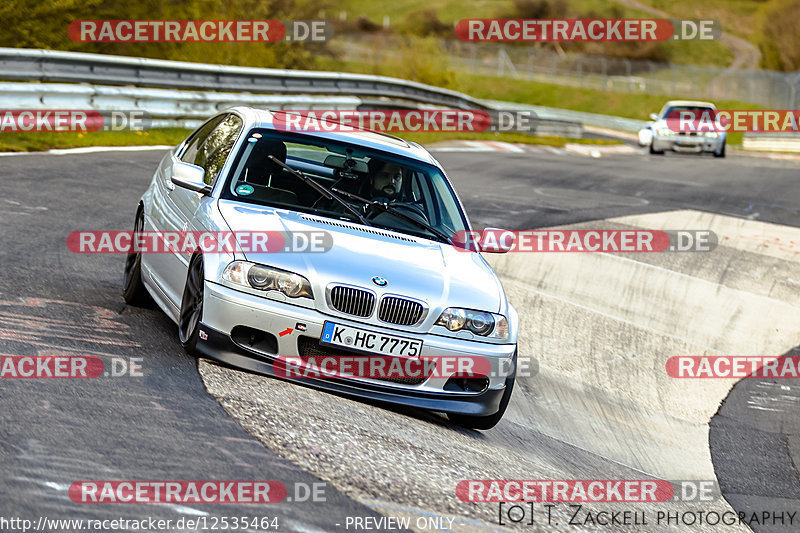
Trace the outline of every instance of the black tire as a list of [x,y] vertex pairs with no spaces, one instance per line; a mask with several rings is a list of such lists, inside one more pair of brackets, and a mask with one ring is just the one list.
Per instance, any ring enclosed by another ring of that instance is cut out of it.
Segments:
[[191,259],[187,273],[187,277],[183,294],[179,316],[178,326],[180,342],[187,353],[192,354],[196,353],[196,346],[199,334],[199,325],[202,318],[203,295],[204,289],[204,272],[203,259],[200,254],[196,254]]
[[513,371],[506,379],[504,392],[500,402],[498,411],[491,415],[480,416],[459,414],[455,413],[448,413],[448,417],[450,421],[456,424],[467,428],[479,430],[487,430],[492,428],[499,423],[508,407],[514,386],[516,371],[517,352],[515,352],[513,358]]
[[653,146],[652,141],[651,144],[649,146],[649,153],[655,155],[664,155],[664,151],[662,150],[655,150]]
[[[126,256],[123,278],[123,298],[127,304],[139,306],[147,302],[148,298],[147,291],[144,286],[141,279],[141,252],[133,251]],[[137,211],[134,226],[134,234],[144,231],[144,213],[141,207]]]
[[726,141],[724,141],[721,146],[720,150],[713,153],[713,156],[717,158],[725,158]]

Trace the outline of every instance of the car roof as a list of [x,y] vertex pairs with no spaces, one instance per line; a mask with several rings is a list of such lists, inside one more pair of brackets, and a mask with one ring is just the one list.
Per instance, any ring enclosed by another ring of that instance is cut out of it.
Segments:
[[[439,167],[438,163],[429,152],[416,143],[383,133],[364,129],[355,129],[351,131],[333,132],[321,131],[293,130],[292,131],[320,138],[356,144],[397,155],[426,162]],[[254,128],[276,129],[273,122],[274,112],[270,110],[243,106],[237,106],[227,111],[236,111],[244,120],[244,125],[247,130]],[[336,122],[328,120],[328,124]],[[320,117],[316,118],[321,121]]]
[[688,106],[707,107],[717,109],[713,103],[703,101],[687,100],[672,100],[665,103],[665,107],[682,106]]

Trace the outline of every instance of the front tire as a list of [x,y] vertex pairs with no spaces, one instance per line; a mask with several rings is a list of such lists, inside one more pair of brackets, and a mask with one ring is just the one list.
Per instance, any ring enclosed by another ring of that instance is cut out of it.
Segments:
[[725,158],[726,141],[724,141],[721,146],[719,150],[715,151],[713,154],[715,158]]
[[511,397],[514,385],[516,373],[516,369],[517,353],[515,352],[513,358],[513,371],[506,379],[504,392],[500,402],[498,411],[491,415],[480,416],[459,414],[455,413],[448,413],[449,420],[454,423],[467,428],[479,430],[487,430],[492,428],[499,423],[506,411]]
[[[126,258],[123,279],[123,298],[127,304],[139,306],[147,301],[148,295],[141,279],[141,265],[142,253],[139,251],[131,251]],[[134,227],[134,236],[132,243],[136,242],[136,234],[141,233],[144,229],[144,210],[140,207],[137,211]]]
[[649,147],[649,153],[653,155],[664,155],[664,151],[662,150],[655,150],[653,144],[652,140],[651,143]]
[[199,325],[202,318],[204,287],[204,272],[203,259],[200,254],[195,254],[190,261],[184,290],[181,305],[178,324],[180,342],[187,353],[192,354],[196,353],[196,346],[199,334]]

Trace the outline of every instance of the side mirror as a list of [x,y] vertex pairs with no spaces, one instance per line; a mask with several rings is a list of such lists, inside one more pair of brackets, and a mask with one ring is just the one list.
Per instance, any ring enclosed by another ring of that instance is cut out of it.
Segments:
[[502,253],[506,253],[513,250],[516,242],[516,236],[513,231],[494,228],[487,228],[482,231],[468,231],[462,230],[455,232],[452,239],[453,245],[458,249],[471,252]]
[[654,113],[651,113],[649,116],[651,120],[656,121],[660,120],[659,119],[658,114]]
[[510,251],[514,248],[516,237],[513,231],[503,229],[493,228],[486,228],[482,233],[482,239],[479,246],[480,251],[490,253],[506,253]]
[[172,170],[171,181],[176,185],[183,188],[204,194],[209,194],[212,188],[204,183],[205,170],[201,167],[180,161],[175,161],[172,166]]

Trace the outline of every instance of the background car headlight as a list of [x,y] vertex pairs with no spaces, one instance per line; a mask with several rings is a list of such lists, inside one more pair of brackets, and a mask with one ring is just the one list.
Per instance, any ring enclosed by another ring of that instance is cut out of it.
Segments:
[[709,131],[705,133],[705,135],[706,137],[714,139],[719,138],[719,133],[715,131]]
[[663,136],[670,136],[675,135],[675,132],[668,127],[661,127],[656,130],[656,134]]
[[274,268],[243,261],[234,261],[227,266],[223,272],[222,277],[226,281],[247,287],[265,291],[272,290],[278,290],[290,298],[304,297],[313,298],[310,282],[304,277],[295,273]]
[[434,324],[442,326],[453,332],[465,329],[477,335],[493,338],[504,339],[508,337],[508,323],[506,318],[501,315],[495,315],[490,313],[466,309],[456,308],[446,308]]

